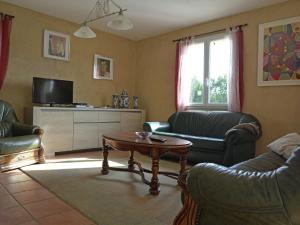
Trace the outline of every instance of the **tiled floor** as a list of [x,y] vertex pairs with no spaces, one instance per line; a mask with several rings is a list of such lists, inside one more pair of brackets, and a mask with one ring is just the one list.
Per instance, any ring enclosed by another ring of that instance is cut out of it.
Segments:
[[0,173],[0,225],[93,225],[95,224],[77,211],[44,188],[25,174],[19,170],[15,170],[8,172]]

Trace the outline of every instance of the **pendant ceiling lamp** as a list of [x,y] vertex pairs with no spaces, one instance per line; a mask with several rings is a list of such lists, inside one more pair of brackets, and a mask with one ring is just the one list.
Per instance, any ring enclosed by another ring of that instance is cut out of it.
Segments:
[[78,30],[74,32],[74,36],[81,38],[94,38],[96,37],[96,33],[87,25],[92,22],[106,17],[113,16],[108,22],[107,25],[110,28],[116,30],[129,30],[133,28],[133,24],[128,17],[125,16],[123,12],[127,11],[127,9],[124,9],[120,6],[113,1],[115,0],[97,0],[96,4],[94,6],[91,10],[86,19]]

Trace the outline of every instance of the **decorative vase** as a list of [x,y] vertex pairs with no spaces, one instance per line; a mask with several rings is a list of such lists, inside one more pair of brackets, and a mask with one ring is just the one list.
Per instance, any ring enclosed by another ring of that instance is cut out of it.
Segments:
[[133,96],[133,107],[134,109],[138,109],[138,97],[137,96]]
[[120,96],[119,103],[120,108],[129,108],[129,99],[128,92],[125,90],[123,90]]
[[119,108],[119,95],[113,95],[112,98],[112,107],[115,108]]

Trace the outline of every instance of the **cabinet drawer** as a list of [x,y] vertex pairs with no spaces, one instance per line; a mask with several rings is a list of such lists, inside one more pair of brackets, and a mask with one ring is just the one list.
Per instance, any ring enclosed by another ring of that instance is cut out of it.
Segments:
[[141,113],[129,112],[122,112],[121,117],[121,130],[124,131],[140,131],[142,128],[142,117]]
[[98,112],[88,111],[81,111],[77,112],[74,112],[74,122],[98,122]]
[[121,118],[120,120],[120,112],[114,112],[109,111],[105,112],[99,112],[99,122],[120,122]]
[[97,148],[98,146],[98,124],[96,123],[77,123],[79,124],[74,124],[74,140],[73,149],[82,149]]
[[39,120],[40,122],[38,125],[44,130],[44,134],[42,138],[42,141],[45,147],[45,155],[52,155],[56,152],[72,150],[73,144],[73,112],[57,111],[52,111],[43,111],[40,116]]
[[99,146],[102,147],[103,145],[102,143],[103,139],[102,135],[104,134],[108,134],[108,133],[120,131],[120,123],[99,123],[99,130],[98,128],[99,134],[98,133],[99,137]]

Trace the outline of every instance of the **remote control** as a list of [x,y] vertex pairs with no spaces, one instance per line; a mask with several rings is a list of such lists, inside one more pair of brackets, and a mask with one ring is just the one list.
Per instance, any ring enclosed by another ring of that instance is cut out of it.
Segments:
[[151,135],[150,140],[158,142],[164,142],[167,140],[163,138],[153,137]]

